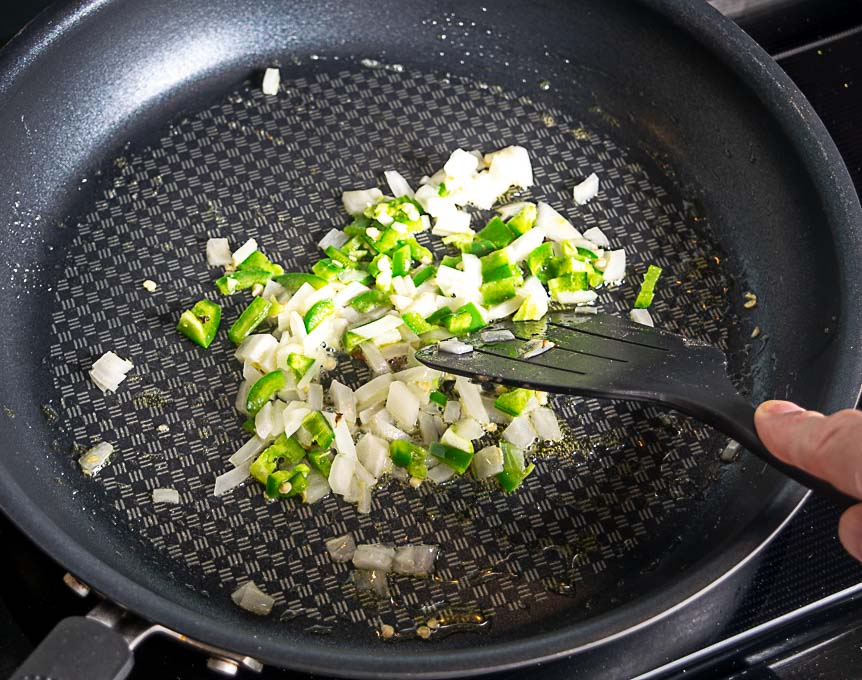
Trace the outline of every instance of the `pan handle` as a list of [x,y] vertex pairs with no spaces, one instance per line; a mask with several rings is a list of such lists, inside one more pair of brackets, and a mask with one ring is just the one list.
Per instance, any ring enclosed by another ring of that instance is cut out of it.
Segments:
[[758,435],[754,423],[755,406],[739,395],[728,379],[724,378],[721,382],[712,385],[710,390],[703,390],[698,395],[698,404],[690,398],[683,400],[687,402],[682,410],[701,419],[734,439],[746,449],[766,463],[825,499],[830,501],[842,510],[861,503],[862,499],[855,498],[837,489],[829,483],[779,459],[766,449]]
[[133,666],[133,653],[127,641],[121,633],[102,623],[87,617],[69,617],[60,621],[10,678],[10,680],[85,680],[122,680],[128,676]]

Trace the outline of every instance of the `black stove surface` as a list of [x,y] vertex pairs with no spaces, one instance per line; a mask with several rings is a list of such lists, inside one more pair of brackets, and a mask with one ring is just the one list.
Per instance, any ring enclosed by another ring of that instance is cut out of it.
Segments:
[[[741,606],[725,629],[716,632],[712,646],[646,674],[643,678],[850,678],[862,676],[862,566],[846,555],[835,536],[839,512],[826,501],[811,499],[763,554]],[[862,130],[856,125],[862,111],[862,2],[822,2],[806,14],[802,0],[781,0],[778,14],[766,12],[764,1],[713,0],[770,50],[807,96],[834,137],[858,188],[862,192]],[[0,677],[6,677],[61,617],[85,613],[95,604],[92,598],[81,599],[63,584],[63,570],[48,559],[0,514],[0,542],[7,555],[0,563]],[[138,651],[132,680],[172,678],[184,680],[213,677],[201,655],[166,639],[152,639]],[[6,39],[44,3],[21,2],[0,19],[0,41]],[[564,661],[516,674],[518,678],[567,678],[580,675],[575,661]],[[259,677],[304,679],[302,674],[266,669]],[[739,7],[754,7],[757,11],[743,13]]]

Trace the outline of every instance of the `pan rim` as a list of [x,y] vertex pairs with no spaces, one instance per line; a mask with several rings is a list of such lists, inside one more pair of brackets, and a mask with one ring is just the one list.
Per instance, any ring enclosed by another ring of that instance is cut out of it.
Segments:
[[[405,652],[387,658],[363,654],[335,657],[325,649],[289,648],[284,644],[226,630],[217,619],[206,618],[145,588],[85,550],[38,508],[11,478],[0,477],[0,505],[13,522],[51,556],[99,592],[135,612],[189,636],[278,665],[303,670],[364,677],[444,677],[494,672],[551,660],[596,647],[629,634],[666,617],[708,592],[745,566],[770,542],[804,502],[806,492],[788,480],[758,520],[742,528],[734,554],[681,578],[672,588],[661,593],[661,602],[675,602],[670,608],[658,603],[658,595],[637,600],[627,607],[626,618],[638,618],[639,623],[602,634],[593,633],[594,640],[583,642],[583,634],[567,629],[526,638],[513,643],[501,643],[464,650]],[[862,256],[862,211],[847,169],[825,127],[804,96],[775,62],[734,24],[707,5],[679,0],[638,0],[688,34],[727,65],[752,91],[761,92],[761,104],[786,132],[823,201],[829,224],[844,227],[832,232],[847,300],[858,299],[862,286],[853,275],[852,260]],[[2,61],[8,75],[0,77],[0,91],[4,91],[40,53],[50,48],[54,37],[107,4],[108,0],[81,0],[72,5],[46,12],[4,50]],[[854,405],[859,396],[862,355],[853,351],[853,341],[862,331],[862,309],[843,308],[836,332],[836,378],[823,395],[822,408],[829,411]],[[613,629],[619,611],[600,617],[604,629]],[[413,665],[421,670],[405,674],[403,668]]]

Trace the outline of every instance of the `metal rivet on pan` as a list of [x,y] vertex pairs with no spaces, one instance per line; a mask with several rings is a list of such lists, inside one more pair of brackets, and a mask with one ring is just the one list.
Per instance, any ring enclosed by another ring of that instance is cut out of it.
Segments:
[[83,583],[70,573],[66,572],[63,577],[63,581],[74,593],[80,597],[87,597],[91,591],[90,587]]
[[208,657],[206,664],[207,668],[222,675],[231,677],[236,676],[239,670],[239,663],[236,661],[228,658],[220,657]]

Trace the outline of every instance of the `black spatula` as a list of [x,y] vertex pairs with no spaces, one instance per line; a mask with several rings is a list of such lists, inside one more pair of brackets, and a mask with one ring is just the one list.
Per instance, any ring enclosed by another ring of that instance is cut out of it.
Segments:
[[[860,501],[842,493],[829,484],[779,460],[766,450],[756,433],[753,419],[754,407],[736,391],[726,374],[726,358],[719,349],[673,334],[609,315],[583,315],[568,311],[551,313],[539,322],[502,322],[462,339],[474,347],[472,352],[461,354],[446,353],[431,345],[416,353],[417,359],[432,368],[477,379],[553,392],[604,398],[643,401],[665,405],[705,422],[728,435],[766,462],[801,484],[843,506],[855,505]],[[491,330],[509,330],[516,338],[499,342],[485,342]],[[537,338],[555,342],[554,347],[536,356],[526,357],[537,343]]]

